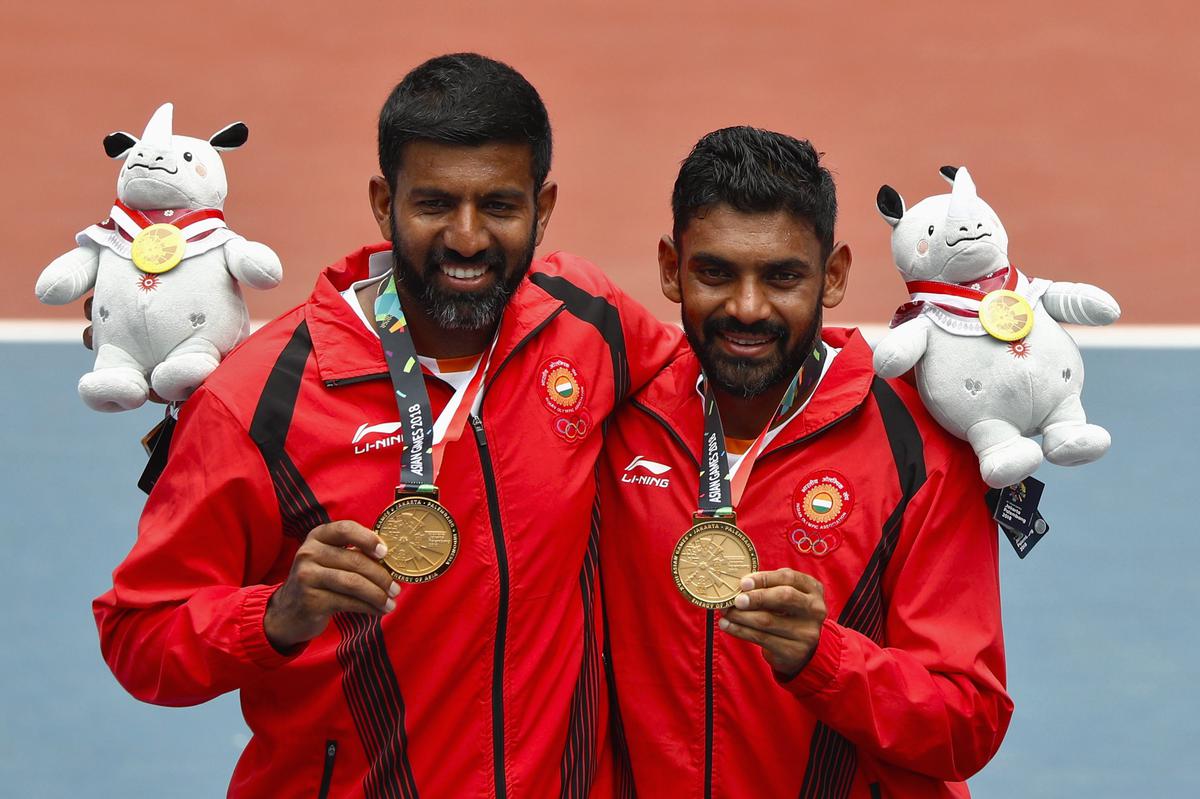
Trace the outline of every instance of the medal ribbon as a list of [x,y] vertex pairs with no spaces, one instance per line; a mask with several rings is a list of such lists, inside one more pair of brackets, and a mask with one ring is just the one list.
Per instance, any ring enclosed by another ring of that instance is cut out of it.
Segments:
[[456,393],[438,418],[434,421],[423,374],[399,299],[393,274],[386,281],[374,304],[375,322],[381,341],[402,423],[401,431],[404,447],[402,458],[399,489],[404,492],[434,493],[446,444],[456,441],[461,437],[475,400],[481,390],[495,344],[495,339],[486,356],[482,357],[466,387]]
[[1015,290],[1021,277],[1020,272],[1012,265],[968,284],[955,284],[936,281],[906,281],[906,287],[910,293],[910,300],[904,308],[929,302],[949,312],[964,316],[977,316],[980,308],[980,302],[991,291],[1000,289]]
[[220,209],[175,209],[176,213],[168,216],[164,210],[152,211],[141,211],[130,208],[119,200],[115,200],[109,218],[118,232],[126,239],[132,241],[142,230],[156,223],[166,223],[178,228],[185,241],[190,241],[216,229],[227,227],[223,213]]
[[718,407],[707,378],[702,376],[705,416],[702,465],[698,498],[698,515],[710,517],[731,515],[742,497],[752,468],[765,445],[769,432],[789,417],[793,409],[810,396],[821,374],[827,353],[823,342],[819,340],[817,345],[807,358],[791,382],[771,420],[744,455],[735,475],[731,474],[723,427]]

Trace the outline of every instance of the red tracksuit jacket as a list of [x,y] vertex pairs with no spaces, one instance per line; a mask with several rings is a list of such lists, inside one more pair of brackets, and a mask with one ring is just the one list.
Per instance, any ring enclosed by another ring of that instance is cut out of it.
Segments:
[[789,421],[756,462],[738,508],[738,524],[756,544],[760,571],[790,566],[823,582],[828,613],[814,657],[796,678],[780,685],[757,646],[719,631],[717,613],[691,605],[678,593],[671,576],[671,552],[696,511],[703,403],[695,388],[700,366],[691,351],[673,363],[617,414],[608,433],[601,469],[601,572],[608,627],[608,665],[615,682],[613,716],[618,763],[624,761],[624,795],[691,798],[764,796],[815,799],[967,796],[964,780],[986,764],[1002,740],[1013,708],[1005,690],[998,582],[998,536],[985,505],[976,459],[968,446],[937,427],[909,385],[873,377],[870,348],[857,333],[826,329],[825,340],[841,350],[806,408]]
[[[368,257],[387,246],[360,249],[322,275],[309,301],[266,326],[230,355],[183,408],[166,469],[149,497],[132,552],[113,574],[114,588],[94,602],[104,657],[123,686],[142,701],[187,706],[239,688],[245,717],[253,735],[232,777],[231,796],[503,797],[586,796],[598,756],[596,709],[604,688],[594,626],[594,468],[601,446],[600,427],[623,395],[645,383],[678,347],[679,335],[630,302],[595,267],[560,253],[536,262],[505,311],[480,406],[461,439],[447,447],[439,481],[442,501],[460,525],[460,550],[450,570],[432,582],[404,587],[395,610],[382,619],[343,613],[299,654],[288,658],[271,648],[261,626],[268,598],[288,574],[296,547],[315,525],[348,518],[369,527],[393,498],[402,448],[391,436],[365,429],[399,419],[380,344],[337,292],[366,275]],[[447,384],[426,375],[435,414],[452,396]],[[574,382],[574,392],[555,392],[565,378]]]

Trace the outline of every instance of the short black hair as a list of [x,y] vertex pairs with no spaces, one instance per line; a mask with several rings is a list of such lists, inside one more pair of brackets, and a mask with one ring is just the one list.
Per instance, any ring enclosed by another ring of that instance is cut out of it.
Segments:
[[682,163],[672,194],[673,234],[677,247],[687,224],[707,208],[723,203],[742,213],[767,213],[783,210],[812,224],[825,259],[832,252],[837,211],[836,188],[830,172],[820,164],[821,156],[809,142],[779,133],[746,126],[718,129],[702,137]]
[[543,186],[550,168],[552,145],[551,130],[547,111],[536,89],[516,70],[503,63],[476,53],[457,53],[432,58],[410,71],[394,88],[381,109],[378,128],[379,168],[393,191],[402,160],[405,145],[416,139],[451,144],[480,145],[490,142],[528,143],[532,150],[532,172],[535,193]]

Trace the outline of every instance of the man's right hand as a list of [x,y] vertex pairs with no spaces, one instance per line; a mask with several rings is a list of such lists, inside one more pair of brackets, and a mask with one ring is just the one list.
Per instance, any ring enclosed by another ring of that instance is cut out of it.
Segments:
[[351,521],[337,521],[314,528],[297,551],[287,581],[271,596],[264,619],[264,629],[269,642],[279,651],[285,653],[314,638],[324,631],[333,613],[344,612],[365,613],[378,616],[393,610],[400,586],[377,560],[386,555],[386,546],[373,531]]

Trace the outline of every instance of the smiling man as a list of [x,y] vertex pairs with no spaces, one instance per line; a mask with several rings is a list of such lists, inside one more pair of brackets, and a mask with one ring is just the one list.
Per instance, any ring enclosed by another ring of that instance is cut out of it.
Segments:
[[601,551],[616,748],[626,787],[643,796],[845,798],[966,796],[964,781],[997,751],[1013,709],[1005,690],[999,601],[997,539],[971,449],[938,428],[909,385],[874,378],[869,346],[856,331],[822,327],[822,310],[841,303],[852,263],[849,248],[834,239],[836,200],[833,180],[808,142],[742,126],[704,136],[682,165],[673,194],[674,231],[658,245],[663,292],[679,304],[690,349],[633,398],[610,424],[601,471]]
[[237,689],[252,736],[229,786],[231,796],[459,797],[587,796],[595,773],[601,666],[595,632],[594,469],[601,446],[599,427],[621,400],[669,360],[681,337],[630,302],[593,265],[561,252],[533,259],[555,207],[549,120],[537,91],[514,70],[480,55],[437,57],[410,72],[387,99],[379,119],[380,176],[370,179],[370,206],[386,242],[357,250],[323,273],[306,303],[268,324],[233,353],[182,408],[167,465],[145,507],[134,549],[114,573],[114,588],[94,603],[103,654],[121,683],[139,699],[166,705],[193,705]]

